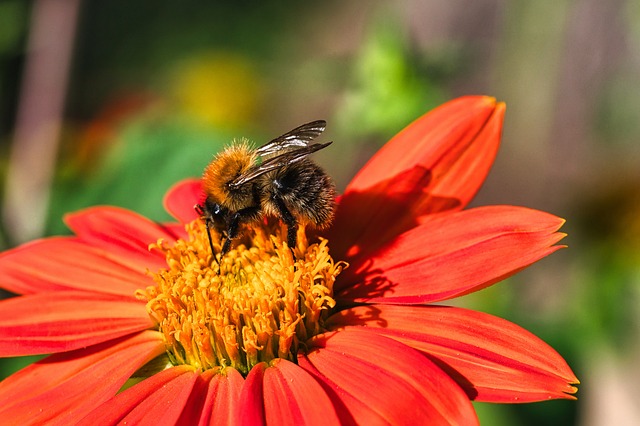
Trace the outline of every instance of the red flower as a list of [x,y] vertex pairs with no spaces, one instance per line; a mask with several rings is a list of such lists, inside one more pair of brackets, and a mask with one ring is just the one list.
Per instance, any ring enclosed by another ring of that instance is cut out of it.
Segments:
[[[563,220],[543,212],[512,206],[492,206],[463,210],[485,179],[498,147],[505,105],[486,97],[464,97],[448,103],[418,119],[392,139],[355,177],[340,199],[334,225],[321,242],[310,245],[300,231],[295,266],[277,225],[256,228],[250,239],[226,256],[219,276],[212,267],[208,242],[192,206],[202,197],[199,180],[181,182],[168,193],[164,204],[180,223],[156,224],[132,212],[110,207],[98,207],[71,214],[65,220],[76,236],[42,239],[0,255],[0,286],[22,296],[0,302],[0,356],[55,353],[0,382],[0,418],[11,423],[157,424],[304,423],[472,424],[478,421],[470,401],[521,402],[574,397],[576,378],[561,356],[534,335],[507,321],[472,310],[429,304],[480,290],[522,269],[558,249]],[[130,377],[147,378],[121,392]],[[247,283],[250,289],[232,293]]]

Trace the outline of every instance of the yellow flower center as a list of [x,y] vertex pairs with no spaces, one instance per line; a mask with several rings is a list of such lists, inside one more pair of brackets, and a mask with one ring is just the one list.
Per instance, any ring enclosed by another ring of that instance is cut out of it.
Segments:
[[[282,358],[294,361],[301,344],[309,338],[323,331],[323,323],[330,309],[334,307],[333,285],[337,276],[347,264],[335,261],[330,257],[326,239],[309,246],[304,229],[299,230],[295,258],[286,243],[286,230],[278,225],[256,226],[247,232],[245,239],[220,260],[220,267],[212,258],[206,228],[200,219],[186,225],[189,240],[178,240],[172,246],[162,239],[149,247],[166,253],[167,268],[152,275],[156,285],[137,292],[138,297],[146,301],[148,313],[157,324],[164,338],[169,358],[173,364],[188,364],[200,369],[232,367],[245,374],[257,363]],[[220,241],[220,237],[212,230],[213,241]]]

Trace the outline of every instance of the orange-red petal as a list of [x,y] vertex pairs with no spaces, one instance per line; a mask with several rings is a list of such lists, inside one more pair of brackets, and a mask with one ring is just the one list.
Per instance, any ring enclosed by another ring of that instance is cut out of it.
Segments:
[[177,424],[196,425],[228,426],[239,424],[239,414],[243,412],[240,408],[240,395],[244,380],[238,371],[232,368],[226,368],[222,373],[215,370],[208,370],[202,373],[192,392],[190,399]]
[[70,291],[49,292],[12,298],[0,302],[0,310],[3,314],[0,318],[0,356],[15,356],[61,352],[89,346],[150,328],[154,325],[146,312],[144,303],[130,299],[86,292]]
[[186,240],[189,236],[184,223],[178,223],[174,222],[172,223],[163,223],[162,226],[164,230],[174,236],[174,240],[182,239]]
[[158,332],[146,331],[138,334],[70,352],[53,355],[31,365],[0,382],[0,418],[8,424],[56,424],[63,425],[74,424],[90,411],[114,395],[137,369],[164,351],[164,347]]
[[340,312],[331,317],[327,325],[332,329],[349,329],[356,328],[362,331],[390,337],[424,352],[461,385],[472,399],[489,402],[529,402],[560,398],[572,399],[577,389],[572,385],[579,382],[563,358],[552,348],[536,336],[509,321],[480,312],[460,308],[441,306],[414,306],[376,305],[354,307]]
[[247,425],[266,424],[291,425],[331,425],[340,423],[331,401],[317,381],[309,373],[292,362],[282,359],[276,359],[269,366],[265,363],[258,364],[250,372],[245,382],[241,397],[243,404],[243,424]]
[[164,227],[140,215],[124,209],[113,207],[95,207],[79,211],[65,216],[65,221],[77,236],[86,243],[110,252],[112,256],[117,257],[119,262],[131,268],[142,271],[166,268],[165,255],[157,251],[149,251],[149,244],[157,242],[161,238],[167,241],[174,241],[176,236]]
[[26,244],[0,254],[0,275],[2,279],[1,287],[18,294],[29,294],[54,291],[79,290],[116,295],[134,298],[134,292],[140,288],[154,283],[144,270],[135,270],[123,265],[106,250],[92,246],[74,237],[53,237]]
[[354,254],[378,247],[390,238],[415,226],[424,215],[450,210],[460,210],[466,206],[481,186],[494,160],[498,149],[505,107],[490,97],[478,96],[468,96],[451,101],[417,119],[394,137],[364,166],[347,187],[338,207],[334,226],[330,234],[333,250],[341,258],[347,253],[347,261]]
[[445,372],[418,351],[392,339],[352,328],[347,330],[319,335],[307,342],[310,352],[299,357],[299,365],[308,371],[320,381],[325,391],[333,401],[342,422],[346,424],[477,424],[476,414],[466,394]]
[[199,375],[189,366],[182,365],[168,369],[156,374],[115,396],[101,405],[82,420],[78,425],[114,425],[118,424],[143,425],[173,425],[177,423],[189,399]]
[[195,203],[201,203],[204,198],[203,190],[199,179],[186,179],[179,182],[170,188],[164,198],[164,207],[172,216],[182,223],[187,223],[198,217],[194,209]]
[[553,246],[565,235],[556,231],[565,221],[545,212],[513,206],[488,206],[463,211],[433,216],[423,224],[401,235],[362,261],[353,263],[336,282],[336,298],[346,303],[358,302],[381,303],[427,303],[456,297],[484,288],[501,280],[555,251],[562,246]]

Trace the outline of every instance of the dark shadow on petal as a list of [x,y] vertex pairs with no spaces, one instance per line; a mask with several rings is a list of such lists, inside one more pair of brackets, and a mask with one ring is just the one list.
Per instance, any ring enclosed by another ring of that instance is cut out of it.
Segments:
[[340,320],[340,326],[335,327],[330,316],[326,324],[326,326],[331,330],[339,328],[343,325],[356,326],[367,326],[373,322],[374,322],[381,328],[388,328],[388,321],[380,316],[381,310],[374,305],[369,305],[363,308],[366,312],[356,312],[352,310],[347,312],[342,312],[339,314]]
[[178,424],[194,424],[204,416],[207,414],[203,413],[204,404],[205,404],[209,386],[209,381],[205,380],[199,375],[198,376],[188,399],[185,404],[185,407],[177,423]]
[[340,197],[334,224],[327,233],[333,259],[349,262],[349,267],[339,276],[334,288],[340,306],[350,305],[349,299],[357,298],[362,299],[391,296],[398,284],[388,280],[384,270],[374,268],[369,256],[377,251],[376,256],[384,256],[384,251],[392,247],[391,242],[395,237],[417,226],[426,215],[461,209],[462,203],[458,198],[437,196],[429,192],[434,182],[434,176],[430,170],[422,166],[414,167],[385,180],[362,192],[349,192]]
[[426,357],[434,363],[440,368],[458,384],[463,390],[467,395],[470,400],[474,400],[478,397],[478,392],[472,383],[464,376],[450,365],[433,355],[423,352],[421,353]]
[[[305,372],[306,370],[322,388],[328,396],[332,403],[337,415],[340,420],[342,425],[354,426],[359,424],[348,409],[341,396],[337,391],[336,388],[330,385],[316,376],[323,376],[307,358],[308,365],[314,369],[311,371],[305,368]],[[307,355],[298,355],[302,357]]]
[[390,281],[385,275],[383,270],[371,268],[372,261],[366,260],[360,264],[358,270],[353,271],[348,268],[344,273],[346,277],[339,276],[335,284],[334,289],[336,293],[336,300],[341,308],[347,307],[356,303],[349,303],[349,299],[360,298],[364,295],[368,298],[376,298],[392,295],[397,284]]
[[462,203],[458,198],[435,196],[429,192],[433,182],[432,172],[424,167],[416,166],[381,182],[363,192],[348,192],[340,198],[333,227],[328,232],[334,257],[352,264],[387,243],[394,237],[416,226],[419,222],[419,218],[426,215],[460,208]]

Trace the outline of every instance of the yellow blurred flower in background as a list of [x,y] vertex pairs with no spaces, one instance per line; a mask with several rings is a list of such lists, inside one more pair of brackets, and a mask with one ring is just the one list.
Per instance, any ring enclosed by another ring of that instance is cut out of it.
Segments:
[[180,109],[189,116],[201,121],[205,124],[221,128],[238,127],[250,122],[259,114],[263,93],[263,88],[256,71],[249,60],[235,53],[219,52],[207,52],[189,58],[177,66],[170,89]]

